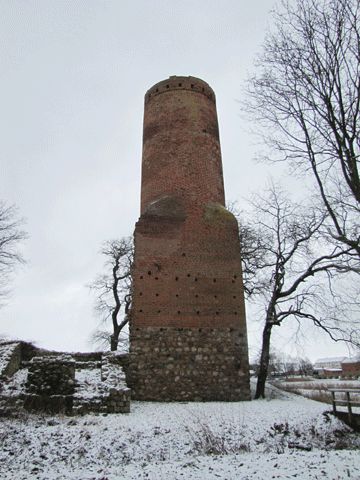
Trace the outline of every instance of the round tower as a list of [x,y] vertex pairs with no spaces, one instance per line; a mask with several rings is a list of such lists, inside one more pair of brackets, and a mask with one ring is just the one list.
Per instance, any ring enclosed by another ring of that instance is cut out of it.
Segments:
[[194,77],[172,77],[151,87],[145,96],[142,173],[141,215],[135,229],[135,257],[133,271],[133,303],[130,327],[130,361],[129,378],[133,398],[147,400],[237,400],[250,398],[245,313],[238,228],[236,218],[225,209],[222,166],[215,99],[214,93],[207,83]]
[[141,195],[141,214],[151,202],[166,195],[178,195],[184,198],[186,204],[217,202],[224,205],[224,190],[218,125],[214,92],[205,81],[192,77],[179,77],[173,76],[167,80],[157,83],[145,94],[145,102],[143,136],[142,178]]

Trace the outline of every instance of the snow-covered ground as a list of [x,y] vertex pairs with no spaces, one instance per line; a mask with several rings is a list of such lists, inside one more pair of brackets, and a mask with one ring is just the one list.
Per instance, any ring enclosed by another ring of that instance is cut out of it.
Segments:
[[31,416],[0,420],[0,478],[12,480],[31,479],[63,479],[90,480],[148,479],[153,480],[198,479],[257,480],[297,478],[302,480],[313,479],[340,480],[348,478],[360,480],[360,436],[349,431],[341,422],[324,412],[329,406],[271,388],[270,400],[228,403],[159,403],[133,402],[131,414],[106,415],[89,415],[81,417],[67,417]]

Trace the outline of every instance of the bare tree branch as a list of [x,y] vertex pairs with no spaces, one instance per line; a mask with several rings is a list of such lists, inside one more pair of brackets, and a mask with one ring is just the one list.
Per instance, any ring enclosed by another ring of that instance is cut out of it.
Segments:
[[[306,318],[326,332],[333,340],[350,342],[359,345],[359,335],[356,336],[353,322],[338,322],[339,318],[326,318],[319,307],[326,293],[331,297],[332,292],[326,288],[328,283],[332,285],[339,273],[348,271],[355,275],[348,247],[340,242],[335,246],[323,240],[327,217],[311,205],[301,205],[294,203],[278,186],[272,185],[263,195],[257,195],[251,202],[252,209],[247,218],[252,220],[239,220],[243,230],[255,232],[261,240],[261,263],[255,262],[251,281],[254,286],[248,296],[250,300],[260,301],[265,309],[265,314],[256,398],[264,396],[270,358],[270,347],[272,328],[291,318],[299,322],[299,327]],[[253,244],[255,249],[258,244],[256,240]],[[245,285],[247,280],[245,272]]]
[[104,242],[101,253],[105,258],[105,262],[104,267],[106,272],[98,276],[89,286],[96,294],[95,310],[101,317],[102,323],[106,323],[111,317],[112,329],[111,333],[98,330],[92,335],[92,339],[97,343],[103,343],[105,337],[107,340],[107,344],[113,350],[117,350],[119,344],[119,340],[124,328],[128,324],[131,313],[132,287],[131,269],[133,261],[133,242],[131,237],[126,237],[119,240],[113,240]]
[[292,2],[283,0],[279,8],[273,12],[273,29],[267,35],[262,53],[257,60],[257,72],[249,81],[245,108],[256,123],[258,132],[270,150],[265,159],[272,161],[280,160],[289,162],[295,169],[311,173],[318,191],[319,200],[327,214],[327,225],[330,238],[337,244],[341,242],[350,250],[355,251],[360,261],[360,178],[359,174],[360,148],[360,6],[359,0],[296,0]]
[[4,202],[0,200],[0,297],[5,298],[9,292],[10,277],[17,265],[24,263],[24,259],[19,249],[19,244],[28,237],[27,233],[22,229],[24,222],[24,220],[18,216],[18,209],[13,205],[9,206]]

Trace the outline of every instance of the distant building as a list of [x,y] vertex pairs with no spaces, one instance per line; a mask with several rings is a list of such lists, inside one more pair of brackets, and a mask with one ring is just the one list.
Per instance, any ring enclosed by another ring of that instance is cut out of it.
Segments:
[[316,361],[314,365],[314,374],[316,375],[330,377],[336,377],[342,375],[342,364],[348,357],[328,357],[326,358],[321,358]]
[[358,355],[352,358],[348,358],[342,361],[341,365],[342,367],[342,373],[344,377],[356,377],[360,376],[360,354],[358,354]]

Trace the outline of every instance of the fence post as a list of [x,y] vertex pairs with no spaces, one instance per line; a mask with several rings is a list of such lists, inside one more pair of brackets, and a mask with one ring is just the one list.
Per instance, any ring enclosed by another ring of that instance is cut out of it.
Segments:
[[350,392],[347,391],[346,394],[348,410],[349,422],[350,426],[354,425],[353,424],[352,411],[350,397]]
[[336,407],[335,396],[335,392],[333,391],[330,393],[332,394],[332,398],[333,412],[334,416],[336,413]]

